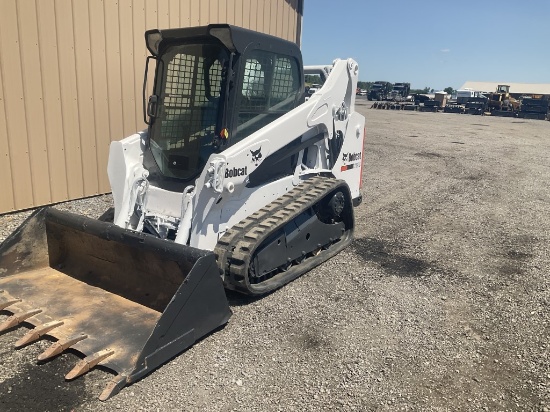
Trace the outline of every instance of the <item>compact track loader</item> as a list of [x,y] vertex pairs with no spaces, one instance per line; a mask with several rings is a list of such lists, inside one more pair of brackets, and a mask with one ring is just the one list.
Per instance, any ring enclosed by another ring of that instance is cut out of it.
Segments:
[[[104,400],[161,365],[228,321],[231,313],[224,289],[257,296],[273,291],[338,253],[351,242],[354,228],[353,207],[359,204],[363,155],[364,117],[355,112],[355,95],[359,65],[353,60],[335,60],[331,66],[303,67],[300,50],[294,43],[234,26],[217,24],[203,27],[146,31],[145,38],[149,52],[145,72],[143,94],[151,87],[152,94],[144,103],[144,117],[149,129],[110,144],[108,171],[115,207],[96,220],[46,207],[35,212],[0,246],[0,310],[10,315],[0,326],[1,331],[13,331],[21,322],[34,327],[15,344],[22,347],[47,335],[55,341],[38,359],[43,362],[71,348],[85,356],[65,377],[71,380],[99,364],[117,373],[99,397]],[[318,74],[325,80],[322,88],[305,102],[304,74]],[[148,66],[155,64],[154,82],[148,84]]]

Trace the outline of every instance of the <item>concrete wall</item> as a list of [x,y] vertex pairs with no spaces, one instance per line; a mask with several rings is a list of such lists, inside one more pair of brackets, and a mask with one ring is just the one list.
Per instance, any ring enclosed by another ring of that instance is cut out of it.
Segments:
[[300,42],[302,0],[1,0],[0,27],[0,185],[0,213],[17,210],[104,193],[110,191],[106,170],[109,143],[143,129],[142,100],[143,67],[146,55],[143,34],[146,29],[183,27],[219,23],[229,23]]

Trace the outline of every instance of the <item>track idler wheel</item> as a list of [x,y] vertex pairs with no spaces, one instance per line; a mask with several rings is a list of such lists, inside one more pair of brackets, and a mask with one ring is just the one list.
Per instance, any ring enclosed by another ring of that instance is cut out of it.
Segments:
[[345,208],[346,204],[345,196],[341,191],[337,191],[337,192],[320,202],[316,210],[318,218],[325,223],[332,223],[336,222],[341,221],[341,215]]
[[331,214],[335,217],[340,217],[341,214],[345,206],[345,198],[343,193],[341,192],[336,192],[331,198],[328,204]]

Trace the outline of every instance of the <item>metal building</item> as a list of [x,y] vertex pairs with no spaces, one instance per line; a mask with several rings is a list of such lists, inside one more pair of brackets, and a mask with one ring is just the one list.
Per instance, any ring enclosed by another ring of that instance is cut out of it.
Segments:
[[8,0],[3,0],[0,16],[0,159],[0,213],[110,192],[106,169],[109,143],[145,128],[142,113],[142,93],[143,69],[146,56],[143,33],[146,29],[184,27],[217,23],[229,23],[278,36],[300,44],[303,0]]
[[501,82],[490,82],[468,81],[462,85],[461,89],[470,89],[485,92],[491,92],[495,91],[498,85],[510,85],[510,94],[514,96],[529,95],[535,94],[550,95],[550,84],[521,83]]

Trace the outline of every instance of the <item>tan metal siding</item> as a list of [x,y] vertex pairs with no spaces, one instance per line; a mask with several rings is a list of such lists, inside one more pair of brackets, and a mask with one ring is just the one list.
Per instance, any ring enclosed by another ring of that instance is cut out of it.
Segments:
[[[143,70],[146,57],[146,49],[144,46],[144,40],[143,33],[135,32],[141,28],[147,27],[146,22],[145,0],[133,0],[133,29],[133,54],[134,92],[135,97],[134,106],[136,123],[139,128],[144,128],[143,121],[142,92]],[[179,25],[179,0],[174,0],[178,5],[178,10],[177,19]],[[134,132],[138,130],[135,128]]]
[[[204,0],[199,1],[201,2],[193,1],[191,2],[190,7],[191,26],[196,26],[200,25],[200,5]],[[160,26],[158,27],[162,27],[164,26]]]
[[108,181],[106,166],[110,141],[110,132],[111,114],[109,108],[108,77],[107,72],[106,40],[105,27],[105,10],[103,0],[89,2],[90,37],[91,70],[92,74],[91,81],[93,92],[93,107],[95,140],[95,157],[92,153],[90,156],[95,158],[97,162],[98,188],[99,193],[109,192],[110,188]]
[[235,17],[234,24],[238,26],[245,27],[243,11],[243,0],[236,0],[235,3],[235,8],[234,15]]
[[142,111],[142,93],[143,67],[146,56],[143,33],[146,29],[184,27],[214,23],[230,23],[295,41],[301,17],[297,14],[304,0],[25,0],[3,0],[0,16],[0,184],[2,188],[0,199],[0,213],[23,209],[107,192],[110,190],[106,169],[110,141],[122,138],[145,128]]
[[282,23],[282,29],[280,38],[281,37],[288,38],[289,33],[289,29],[290,7],[287,3],[286,1],[282,0],[282,5],[280,6],[282,10],[282,17],[281,15]]
[[[62,113],[62,118],[65,153],[65,159],[67,170],[68,196],[71,200],[85,195],[84,191],[81,144],[78,104],[79,106],[76,67],[72,5],[70,1],[64,0],[55,0],[55,26],[57,30],[58,57]],[[34,199],[38,204],[45,203],[38,199]]]
[[[22,73],[25,116],[26,125],[29,147],[29,158],[31,166],[31,174],[33,199],[43,199],[47,202],[51,201],[49,178],[49,166],[47,156],[47,146],[44,132],[45,126],[43,106],[42,83],[41,77],[35,75],[35,71],[28,68],[40,67],[38,28],[35,3],[31,2],[23,7],[21,3],[17,4]],[[25,12],[25,18],[21,18],[21,12]]]
[[77,87],[78,109],[78,118],[79,132],[81,144],[81,152],[84,195],[95,194],[99,193],[98,168],[96,147],[95,112],[94,107],[93,78],[91,66],[91,49],[90,20],[88,3],[81,1],[73,2],[74,36],[74,43]]
[[58,45],[55,27],[51,28],[55,23],[55,13],[54,0],[37,1],[38,32],[40,49],[40,77],[42,82],[43,98],[43,106],[45,127],[44,134],[46,138],[48,154],[50,191],[52,201],[65,200],[69,199],[67,179],[63,125],[61,120],[63,116],[61,102],[60,82],[58,58]]
[[249,5],[249,15],[250,23],[249,28],[253,30],[258,30],[258,2],[252,1],[251,1]]
[[187,27],[191,25],[190,16],[191,0],[180,0],[179,3],[179,26],[182,27]]
[[14,195],[14,191],[12,179],[12,169],[9,144],[6,121],[4,99],[3,83],[2,74],[2,70],[0,70],[0,172],[4,179],[4,183],[2,187],[2,196],[0,196],[0,210],[10,210],[15,203]]
[[[20,46],[17,4],[15,0],[7,0],[3,2],[0,25],[0,35],[1,47],[0,51],[3,87],[3,99],[5,108],[4,112],[11,163],[12,187],[15,205],[19,208],[24,208],[34,206],[30,165],[28,134],[26,124],[26,114],[23,87],[21,50]],[[8,185],[1,184],[3,188]]]

